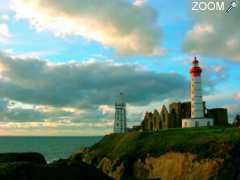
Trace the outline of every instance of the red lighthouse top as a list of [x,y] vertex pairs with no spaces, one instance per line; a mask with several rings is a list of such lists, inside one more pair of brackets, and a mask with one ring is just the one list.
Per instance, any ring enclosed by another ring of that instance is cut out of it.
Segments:
[[197,57],[194,57],[194,61],[193,59],[192,64],[193,65],[190,70],[190,72],[193,78],[194,77],[200,77],[201,75],[202,70],[200,66],[199,68],[199,60],[198,62]]

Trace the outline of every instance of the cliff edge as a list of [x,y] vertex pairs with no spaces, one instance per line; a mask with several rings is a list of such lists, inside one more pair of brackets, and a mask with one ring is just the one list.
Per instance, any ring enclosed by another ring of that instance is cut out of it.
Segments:
[[160,179],[164,180],[181,179],[197,179],[201,180],[208,179],[240,179],[240,129],[234,128],[195,128],[193,129],[175,129],[163,130],[154,133],[142,132],[134,132],[122,134],[111,134],[106,136],[99,142],[90,148],[86,149],[81,152],[76,154],[71,157],[72,160],[83,161],[100,169],[106,174],[116,179]]

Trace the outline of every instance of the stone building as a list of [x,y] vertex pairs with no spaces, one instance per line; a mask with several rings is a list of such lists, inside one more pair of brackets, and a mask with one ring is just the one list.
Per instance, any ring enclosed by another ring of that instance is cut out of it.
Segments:
[[153,113],[151,112],[147,112],[145,115],[144,119],[142,123],[143,131],[158,131],[159,129],[168,128],[169,128],[170,124],[169,123],[169,115],[167,110],[165,106],[163,106],[161,111],[160,113],[156,110],[155,109]]
[[215,108],[213,109],[208,109],[207,112],[206,117],[214,119],[214,125],[217,126],[228,125],[228,114],[227,109],[223,108]]
[[[163,105],[159,113],[158,109],[153,111],[155,112],[146,112],[144,119],[142,122],[141,126],[143,131],[157,131],[161,129],[174,128],[181,128],[182,126],[182,119],[189,118],[191,118],[191,102],[182,102],[184,103],[178,102],[174,102],[176,103],[171,103],[169,106],[169,110],[167,109],[165,105]],[[206,109],[206,104],[204,101],[203,104],[204,116],[207,118],[213,118],[214,120],[214,124],[219,126],[228,124],[228,118],[227,109],[222,108],[210,109]]]

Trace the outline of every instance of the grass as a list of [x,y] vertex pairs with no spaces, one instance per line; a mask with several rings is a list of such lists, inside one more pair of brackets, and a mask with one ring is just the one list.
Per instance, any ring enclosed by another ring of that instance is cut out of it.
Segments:
[[240,144],[240,129],[232,128],[215,127],[213,128],[202,128],[180,129],[174,129],[162,130],[158,132],[134,132],[122,134],[111,134],[106,136],[100,141],[96,144],[91,147],[88,154],[89,158],[98,161],[103,157],[107,157],[113,160],[119,159],[124,160],[146,157],[148,154],[152,156],[158,156],[165,153],[170,151],[179,152],[190,152],[198,155],[198,158],[223,158],[227,156],[231,151],[233,147]]

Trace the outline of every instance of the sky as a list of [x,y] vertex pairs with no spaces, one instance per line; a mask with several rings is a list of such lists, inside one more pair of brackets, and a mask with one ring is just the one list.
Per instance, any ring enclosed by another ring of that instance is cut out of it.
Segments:
[[[190,77],[189,70],[193,57],[197,55],[203,69],[203,84],[204,98],[208,108],[224,107],[228,109],[230,122],[240,110],[240,30],[240,7],[234,8],[228,15],[222,11],[192,11],[192,2],[188,0],[174,0],[170,2],[162,0],[36,0],[0,0],[0,135],[45,136],[86,136],[107,134],[113,132],[114,110],[114,102],[120,92],[124,93],[127,106],[128,127],[139,124],[142,120],[146,111],[160,110],[161,106],[172,102],[189,101]],[[225,8],[229,5],[229,0],[224,0]],[[210,0],[204,0],[207,4]]]

